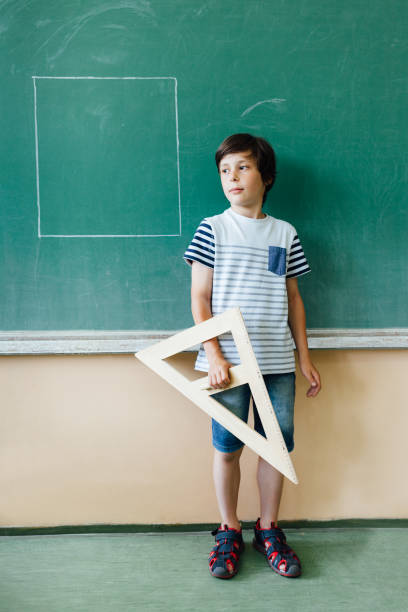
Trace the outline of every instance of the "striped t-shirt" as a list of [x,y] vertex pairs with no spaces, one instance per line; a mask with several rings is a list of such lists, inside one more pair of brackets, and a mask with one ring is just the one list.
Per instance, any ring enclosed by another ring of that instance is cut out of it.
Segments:
[[[291,224],[268,215],[262,219],[254,219],[243,216],[229,208],[221,214],[206,218],[200,224],[184,256],[185,261],[191,265],[193,261],[197,261],[213,269],[212,312],[214,316],[236,306],[240,307],[257,360],[262,373],[286,373],[295,371],[294,345],[288,322],[288,304],[286,286],[286,278],[296,277],[311,272],[295,229]],[[240,364],[240,360],[231,332],[218,337],[223,356],[234,365]],[[209,365],[202,344],[195,365],[195,370],[208,371]]]

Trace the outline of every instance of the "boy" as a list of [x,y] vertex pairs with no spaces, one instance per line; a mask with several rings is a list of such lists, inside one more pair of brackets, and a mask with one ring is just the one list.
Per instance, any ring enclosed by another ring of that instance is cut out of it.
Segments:
[[[183,257],[192,267],[191,301],[193,318],[197,324],[236,305],[240,308],[288,450],[293,451],[293,414],[295,391],[295,366],[292,336],[298,352],[300,370],[311,384],[306,396],[315,398],[321,387],[319,373],[311,362],[307,346],[305,312],[296,277],[310,271],[295,229],[289,223],[274,218],[262,212],[263,203],[275,180],[276,170],[274,150],[266,140],[247,134],[234,134],[222,142],[215,156],[222,187],[230,206],[224,213],[203,219]],[[244,548],[241,526],[236,512],[240,479],[239,462],[243,447],[242,442],[213,420],[212,427],[214,453],[213,476],[222,525],[212,532],[216,542],[209,555],[209,571],[216,578],[231,578],[237,573],[240,554]],[[269,566],[281,576],[294,577],[301,575],[301,564],[293,550],[287,545],[284,532],[276,525],[284,477],[259,456],[257,476],[260,498],[260,515],[254,528],[253,546],[265,555]],[[240,363],[231,333],[203,342],[194,369],[207,372],[212,388],[223,389],[229,385],[229,368]],[[247,422],[250,396],[249,385],[243,385],[211,396]],[[253,403],[255,430],[265,436],[256,408]]]

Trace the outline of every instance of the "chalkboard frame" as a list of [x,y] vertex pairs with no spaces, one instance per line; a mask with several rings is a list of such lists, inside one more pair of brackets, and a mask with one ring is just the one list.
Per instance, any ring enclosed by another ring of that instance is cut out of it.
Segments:
[[[76,331],[14,331],[0,332],[0,355],[95,354],[129,354],[134,353],[171,336],[181,330],[145,331],[100,331],[80,330]],[[408,349],[408,328],[360,329],[307,329],[309,349]],[[193,347],[186,352],[196,351],[199,347]]]

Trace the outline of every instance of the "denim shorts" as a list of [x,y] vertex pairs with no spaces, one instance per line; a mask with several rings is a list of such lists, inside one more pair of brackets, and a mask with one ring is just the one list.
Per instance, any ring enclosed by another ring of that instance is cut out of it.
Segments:
[[[276,415],[288,452],[292,451],[294,447],[294,424],[295,372],[279,374],[263,374],[264,381]],[[210,396],[215,399],[244,421],[248,422],[249,405],[251,394],[248,383],[231,389],[226,389]],[[244,446],[243,442],[219,424],[216,420],[212,419],[212,438],[213,446],[219,451],[228,453],[235,451]],[[254,417],[254,430],[266,438],[255,403],[253,401]]]

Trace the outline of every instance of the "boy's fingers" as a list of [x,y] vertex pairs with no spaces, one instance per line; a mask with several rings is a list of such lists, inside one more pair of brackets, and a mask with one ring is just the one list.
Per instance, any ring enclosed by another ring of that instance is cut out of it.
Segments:
[[228,385],[230,381],[228,375],[228,369],[226,373],[225,372],[221,370],[214,373],[209,376],[209,383],[212,388],[221,389]]
[[315,397],[320,390],[321,386],[320,381],[320,379],[317,373],[317,372],[312,372],[309,379],[311,386],[307,392],[307,396],[310,397]]
[[226,368],[222,370],[222,382],[224,386],[226,386],[230,383],[229,374],[229,370],[230,369]]
[[219,387],[217,380],[217,378],[215,374],[212,374],[210,378],[210,383],[211,387],[218,389]]
[[219,383],[223,386],[225,386],[227,382],[228,376],[224,371],[221,371],[219,375]]

